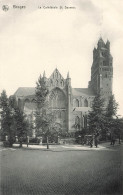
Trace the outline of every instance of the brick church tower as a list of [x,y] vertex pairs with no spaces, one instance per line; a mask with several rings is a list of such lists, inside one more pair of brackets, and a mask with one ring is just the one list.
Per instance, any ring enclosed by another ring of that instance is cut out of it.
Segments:
[[93,53],[93,61],[91,69],[91,80],[89,83],[89,88],[92,88],[96,94],[99,93],[101,93],[102,97],[106,100],[105,101],[107,105],[109,98],[112,94],[112,89],[113,71],[113,59],[110,53],[110,43],[107,39],[107,41],[105,44],[102,38],[100,38],[97,45],[97,48],[94,48]]

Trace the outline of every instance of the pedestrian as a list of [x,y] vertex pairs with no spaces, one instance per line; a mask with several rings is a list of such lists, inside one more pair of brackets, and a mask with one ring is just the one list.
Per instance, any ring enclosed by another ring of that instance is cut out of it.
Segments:
[[98,144],[97,136],[95,136],[95,143],[96,149]]
[[113,135],[112,140],[113,147],[115,144],[115,135]]
[[91,149],[93,145],[93,138],[91,138],[89,142]]

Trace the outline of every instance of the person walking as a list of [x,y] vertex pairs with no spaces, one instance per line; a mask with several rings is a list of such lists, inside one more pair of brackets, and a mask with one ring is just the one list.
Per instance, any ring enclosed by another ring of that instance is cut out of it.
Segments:
[[90,138],[89,143],[89,144],[92,149],[93,145],[93,138]]
[[96,149],[98,144],[97,136],[95,136],[95,143]]
[[113,147],[115,144],[115,135],[113,135],[112,140]]

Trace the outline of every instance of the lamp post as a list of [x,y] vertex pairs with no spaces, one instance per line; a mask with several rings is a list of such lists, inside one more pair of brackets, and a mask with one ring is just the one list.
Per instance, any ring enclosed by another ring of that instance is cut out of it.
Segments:
[[38,144],[42,145],[42,137],[40,137],[40,143]]
[[59,135],[58,138],[58,145],[59,143],[60,139],[59,141]]
[[79,137],[79,141],[81,144],[81,135],[77,136]]
[[27,148],[29,144],[29,136],[27,136]]
[[49,149],[49,140],[47,135],[47,149]]
[[5,138],[7,142],[8,140],[8,136],[6,134]]

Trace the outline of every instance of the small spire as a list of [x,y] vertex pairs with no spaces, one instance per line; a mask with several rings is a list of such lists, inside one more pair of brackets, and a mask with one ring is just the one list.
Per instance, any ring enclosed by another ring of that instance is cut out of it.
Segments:
[[95,46],[93,50],[95,53],[96,49]]
[[45,71],[44,70],[43,77],[46,77]]
[[106,47],[110,52],[110,43],[108,39],[107,38]]
[[107,40],[106,44],[110,44],[109,40],[107,38]]
[[104,42],[101,36],[100,35],[99,42]]
[[99,48],[104,47],[105,47],[105,44],[101,36],[100,39],[98,41],[98,46]]
[[71,78],[69,76],[69,72],[68,70],[67,77],[67,78]]

